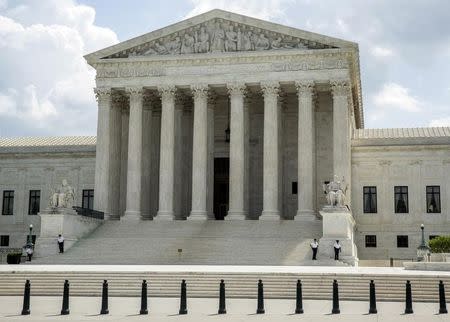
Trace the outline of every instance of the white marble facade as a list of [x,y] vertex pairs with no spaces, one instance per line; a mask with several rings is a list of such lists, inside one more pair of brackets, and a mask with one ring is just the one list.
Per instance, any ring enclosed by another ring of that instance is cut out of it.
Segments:
[[[321,186],[336,174],[350,183],[347,197],[356,222],[356,241],[361,259],[394,257],[407,258],[414,255],[418,237],[417,224],[426,223],[428,235],[450,234],[450,179],[450,131],[411,133],[400,139],[407,129],[379,137],[372,131],[364,129],[357,44],[295,29],[219,10],[214,10],[88,55],[85,60],[97,70],[95,94],[98,104],[97,141],[82,147],[70,144],[62,152],[48,147],[35,148],[31,142],[25,149],[5,140],[0,144],[0,190],[17,190],[14,216],[0,216],[0,235],[15,230],[18,237],[26,233],[28,224],[36,218],[25,214],[27,191],[36,185],[45,195],[47,185],[65,176],[80,195],[83,187],[95,188],[94,209],[103,211],[109,220],[215,220],[215,159],[229,159],[229,169],[225,179],[229,199],[226,220],[288,220],[315,221],[319,211],[326,202]],[[393,190],[394,185],[408,185],[410,190],[410,214],[393,213]],[[441,185],[441,214],[426,214],[424,189],[427,184]],[[365,215],[362,210],[362,188],[369,185],[378,187],[378,212]],[[401,234],[411,235],[408,249],[397,249],[395,237]],[[365,248],[365,235],[377,235],[377,248]],[[229,126],[230,136],[227,143],[225,131]],[[292,193],[296,182],[298,193]],[[81,205],[80,196],[74,202]]]

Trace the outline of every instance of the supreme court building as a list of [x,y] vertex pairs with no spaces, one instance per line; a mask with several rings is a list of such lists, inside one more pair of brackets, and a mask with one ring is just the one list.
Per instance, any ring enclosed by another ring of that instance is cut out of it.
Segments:
[[220,10],[208,12],[87,55],[86,60],[96,71],[96,86],[94,90],[98,104],[97,137],[0,139],[0,188],[5,203],[5,191],[16,191],[13,216],[1,216],[1,235],[23,234],[29,222],[39,225],[38,218],[27,215],[29,191],[40,191],[42,209],[50,187],[65,177],[75,188],[77,206],[91,208],[100,211],[111,221],[240,220],[299,221],[306,225],[320,220],[318,213],[326,203],[323,185],[335,176],[347,183],[346,199],[356,223],[355,240],[361,258],[411,257],[419,243],[420,223],[427,225],[427,238],[450,233],[450,128],[390,129],[364,129],[364,121],[358,44]]

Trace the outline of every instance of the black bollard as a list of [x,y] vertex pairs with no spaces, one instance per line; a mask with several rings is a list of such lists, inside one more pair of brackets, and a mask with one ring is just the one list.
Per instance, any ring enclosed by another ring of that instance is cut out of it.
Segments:
[[179,314],[182,315],[186,314],[188,313],[187,308],[187,302],[186,287],[186,283],[184,279],[183,278],[181,285],[181,292],[180,305]]
[[304,312],[303,308],[302,295],[302,285],[300,280],[297,281],[296,296],[296,305],[295,314],[303,314]]
[[339,298],[338,285],[337,280],[334,280],[333,283],[333,301],[332,314],[340,314],[339,302]]
[[65,280],[64,284],[63,299],[62,306],[61,315],[67,315],[70,313],[69,308],[69,281],[67,280]]
[[102,303],[101,310],[100,314],[109,314],[108,303],[108,285],[107,280],[104,280],[103,282],[102,295]]
[[442,280],[440,280],[439,283],[439,304],[440,302],[439,314],[447,314],[448,312],[446,306],[445,292],[445,288]]
[[406,285],[406,299],[405,314],[412,314],[413,312],[412,304],[412,300],[411,285],[409,280],[407,280]]
[[255,313],[259,314],[263,314],[265,313],[264,304],[264,299],[263,284],[261,278],[258,283],[258,295],[257,312]]
[[145,315],[148,314],[147,303],[147,284],[146,280],[143,280],[142,284],[141,297],[141,306],[140,313],[141,315]]
[[220,283],[219,296],[219,307],[218,314],[226,314],[226,310],[225,295],[225,284],[223,278]]
[[24,291],[23,305],[23,309],[22,310],[21,315],[29,315],[30,313],[30,281],[28,280],[26,280]]
[[370,283],[370,301],[369,314],[377,314],[376,299],[376,294],[375,285],[373,280],[371,280]]

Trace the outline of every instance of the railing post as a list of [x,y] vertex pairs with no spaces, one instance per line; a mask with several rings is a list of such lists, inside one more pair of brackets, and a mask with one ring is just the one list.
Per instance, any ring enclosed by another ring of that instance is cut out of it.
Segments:
[[102,288],[102,303],[101,310],[100,314],[109,314],[108,303],[108,285],[107,280],[104,280]]
[[225,290],[225,284],[223,278],[220,283],[219,298],[219,307],[218,314],[226,314],[226,309]]
[[142,284],[141,295],[141,306],[140,313],[141,315],[145,315],[148,314],[147,301],[147,284],[146,280],[143,280]]
[[377,313],[376,300],[376,292],[375,285],[373,280],[371,280],[370,283],[370,303],[369,314],[375,314]]
[[440,280],[439,283],[439,304],[440,302],[439,314],[447,314],[448,312],[446,306],[445,292],[445,288],[444,284],[442,280]]
[[63,299],[62,306],[61,315],[67,315],[70,313],[69,308],[69,281],[67,280],[65,280],[64,285],[63,295]]
[[405,314],[412,314],[413,312],[412,303],[412,299],[411,284],[409,280],[407,280],[406,285],[406,299]]
[[30,313],[30,288],[31,288],[29,280],[26,280],[24,291],[23,305],[23,309],[22,310],[21,315],[29,315]]
[[299,280],[297,281],[296,294],[296,306],[295,313],[298,314],[302,314],[304,313],[302,299],[302,287],[301,280]]
[[186,286],[186,282],[183,278],[181,285],[181,290],[180,305],[179,314],[182,315],[187,314],[187,301]]
[[265,313],[264,304],[264,297],[263,284],[261,278],[258,283],[258,293],[257,310],[256,314],[263,314]]
[[339,298],[338,285],[337,280],[334,280],[333,283],[333,301],[332,314],[340,314],[339,302]]

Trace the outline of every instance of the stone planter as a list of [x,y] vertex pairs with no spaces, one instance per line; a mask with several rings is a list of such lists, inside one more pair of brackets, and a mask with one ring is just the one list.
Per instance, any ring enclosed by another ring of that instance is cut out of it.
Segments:
[[431,253],[430,258],[430,262],[450,262],[450,253]]

